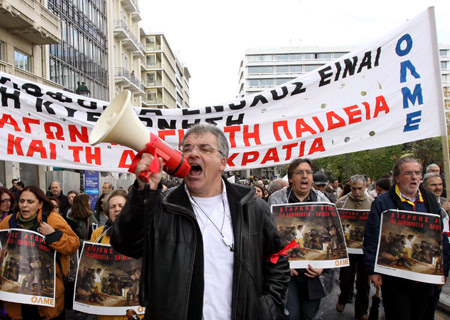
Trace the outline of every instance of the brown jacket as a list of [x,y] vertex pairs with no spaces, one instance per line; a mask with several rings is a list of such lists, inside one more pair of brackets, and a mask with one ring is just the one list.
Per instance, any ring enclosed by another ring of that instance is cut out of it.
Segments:
[[[69,256],[77,251],[80,243],[79,239],[61,215],[55,212],[51,212],[47,218],[47,223],[52,226],[55,230],[60,230],[63,234],[55,241],[47,244],[48,246],[58,252],[60,258],[62,270],[56,262],[56,280],[55,303],[55,307],[38,306],[39,314],[46,319],[51,319],[57,317],[64,309],[64,294],[63,273],[67,275],[69,268]],[[5,302],[5,308],[9,316],[14,319],[22,319],[21,309],[21,305],[17,303]],[[0,229],[10,229],[10,225],[9,223],[13,215],[10,215],[0,222]],[[38,222],[42,221],[42,208],[38,214],[37,220]],[[20,213],[16,213],[17,220]]]

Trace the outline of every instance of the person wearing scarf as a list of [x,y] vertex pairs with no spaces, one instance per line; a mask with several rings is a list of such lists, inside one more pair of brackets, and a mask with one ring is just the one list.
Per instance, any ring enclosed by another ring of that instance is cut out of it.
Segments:
[[5,308],[9,316],[14,319],[31,319],[35,320],[44,319],[65,319],[64,298],[64,287],[63,276],[67,275],[69,267],[69,256],[75,252],[79,245],[79,239],[61,215],[53,210],[53,205],[42,190],[36,186],[27,186],[21,192],[18,205],[19,209],[17,213],[9,215],[1,221],[0,226],[1,230],[14,228],[23,229],[39,232],[46,237],[45,244],[51,249],[57,252],[57,259],[61,263],[55,263],[56,276],[55,295],[55,307],[50,307],[22,304],[9,302],[5,302]]

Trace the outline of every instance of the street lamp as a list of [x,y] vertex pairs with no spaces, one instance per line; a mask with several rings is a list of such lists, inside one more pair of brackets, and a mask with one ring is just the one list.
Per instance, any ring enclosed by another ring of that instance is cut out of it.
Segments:
[[88,97],[90,93],[90,91],[86,85],[85,86],[85,82],[82,82],[80,86],[80,82],[78,82],[78,88],[76,89],[76,93],[83,96]]

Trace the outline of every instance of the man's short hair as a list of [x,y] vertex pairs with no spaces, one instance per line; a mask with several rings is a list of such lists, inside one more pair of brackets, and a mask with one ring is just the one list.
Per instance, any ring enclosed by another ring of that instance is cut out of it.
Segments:
[[104,185],[107,184],[109,189],[114,190],[114,186],[113,186],[112,182],[104,182]]
[[212,133],[217,138],[218,146],[219,150],[224,157],[228,160],[229,152],[229,148],[228,141],[225,135],[222,130],[215,126],[211,124],[195,124],[186,132],[181,141],[181,146],[183,146],[185,139],[191,134],[197,134]]
[[302,163],[308,163],[313,171],[313,167],[312,162],[310,159],[306,158],[296,158],[298,159],[294,159],[289,165],[288,170],[288,177],[289,185],[291,185],[291,183],[290,181],[293,175],[295,168],[299,166]]
[[19,180],[14,178],[13,180],[12,178],[12,184],[14,184],[14,183],[19,181]]
[[415,162],[418,164],[419,164],[420,170],[421,172],[423,168],[421,162],[414,158],[410,157],[404,157],[399,159],[398,159],[393,168],[393,177],[395,178],[400,176],[401,171],[401,167],[404,163]]
[[436,167],[440,168],[439,165],[435,164],[437,163],[434,163],[430,164],[426,167],[425,172],[425,173],[429,173],[431,169],[431,168],[436,166]]
[[269,185],[267,189],[269,193],[270,194],[271,194],[289,185],[289,184],[285,179],[279,178],[274,180],[269,184]]
[[375,185],[383,190],[389,191],[388,190],[390,189],[391,185],[391,177],[381,177],[381,178],[377,180]]
[[351,175],[350,181],[350,185],[352,185],[360,181],[362,181],[364,186],[368,185],[367,184],[367,181],[364,175],[353,175],[352,177]]
[[426,185],[427,185],[427,181],[431,178],[437,177],[441,178],[442,183],[443,181],[442,176],[434,172],[428,172],[430,173],[426,173],[423,178],[423,184]]

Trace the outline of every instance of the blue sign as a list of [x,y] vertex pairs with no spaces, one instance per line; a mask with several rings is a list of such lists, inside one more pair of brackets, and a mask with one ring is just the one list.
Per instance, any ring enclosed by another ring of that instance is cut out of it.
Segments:
[[94,211],[95,205],[96,202],[99,197],[99,173],[98,171],[94,171],[86,170],[85,173],[84,177],[85,181],[85,193],[89,194],[90,200],[90,204],[93,211]]

